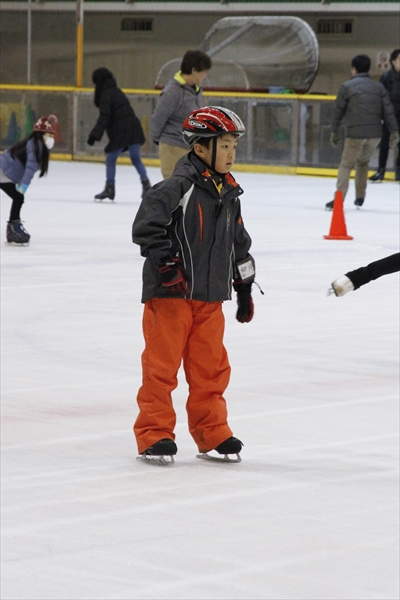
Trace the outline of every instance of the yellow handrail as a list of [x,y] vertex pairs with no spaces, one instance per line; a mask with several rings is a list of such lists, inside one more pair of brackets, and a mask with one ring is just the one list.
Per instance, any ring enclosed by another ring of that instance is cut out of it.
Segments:
[[[217,91],[206,90],[202,93],[204,97],[223,97],[254,98],[276,98],[280,99],[323,100],[335,100],[336,96],[331,95],[309,94],[273,94],[257,92],[239,92]],[[93,92],[93,88],[70,86],[42,85],[14,84],[0,84],[0,89],[20,91],[24,90],[29,91],[45,91],[82,93]],[[160,95],[161,90],[134,88],[123,88],[124,92],[130,94]]]

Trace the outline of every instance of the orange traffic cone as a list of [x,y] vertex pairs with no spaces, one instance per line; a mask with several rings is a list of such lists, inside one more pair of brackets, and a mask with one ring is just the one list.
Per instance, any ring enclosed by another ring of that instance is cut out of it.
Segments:
[[344,201],[342,192],[338,190],[335,194],[334,202],[333,211],[329,235],[323,235],[324,239],[345,240],[351,240],[354,238],[352,236],[348,236],[346,226],[344,215],[343,205]]

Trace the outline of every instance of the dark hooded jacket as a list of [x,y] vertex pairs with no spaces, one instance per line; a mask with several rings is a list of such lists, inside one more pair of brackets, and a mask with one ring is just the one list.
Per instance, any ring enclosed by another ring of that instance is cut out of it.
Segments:
[[97,121],[89,136],[98,141],[100,141],[105,130],[110,141],[105,148],[105,152],[107,153],[120,149],[126,150],[128,146],[135,144],[143,144],[145,139],[141,125],[131,106],[127,97],[117,86],[116,80],[108,69],[102,67],[97,69],[93,73],[92,78],[95,85],[94,103],[99,109],[100,113]]
[[147,192],[140,206],[133,224],[132,236],[134,243],[140,245],[142,256],[146,257],[143,269],[143,284],[142,303],[152,298],[181,297],[170,293],[161,283],[158,267],[170,259],[179,258],[179,265],[188,284],[187,299],[209,302],[222,301],[231,299],[232,281],[239,278],[237,264],[250,256],[251,239],[243,224],[239,196],[244,192],[229,173],[222,178],[223,186],[220,194],[206,166],[192,151],[179,160],[171,177],[157,184]]

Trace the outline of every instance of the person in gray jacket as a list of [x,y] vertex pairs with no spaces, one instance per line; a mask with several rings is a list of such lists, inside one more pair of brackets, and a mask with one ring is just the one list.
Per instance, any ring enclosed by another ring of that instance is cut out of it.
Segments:
[[201,85],[212,66],[211,58],[205,53],[199,50],[188,50],[183,57],[180,70],[166,85],[161,93],[156,107],[151,118],[151,132],[154,143],[159,146],[159,152],[161,171],[164,179],[171,176],[177,160],[189,151],[182,137],[182,124],[192,111],[202,106],[202,98]]
[[[365,198],[368,174],[369,161],[381,138],[382,132],[382,120],[384,120],[391,133],[390,138],[390,147],[394,147],[399,141],[398,127],[391,101],[387,92],[382,84],[373,80],[369,73],[371,61],[367,55],[357,55],[352,59],[351,66],[352,77],[340,87],[336,100],[331,126],[331,143],[336,146],[339,140],[339,128],[343,119],[346,126],[345,143],[338,171],[337,190],[342,192],[344,199],[348,190],[351,171],[354,167],[356,171],[355,180],[356,198],[354,204],[358,207],[362,206]],[[334,201],[326,203],[326,210],[333,210]]]

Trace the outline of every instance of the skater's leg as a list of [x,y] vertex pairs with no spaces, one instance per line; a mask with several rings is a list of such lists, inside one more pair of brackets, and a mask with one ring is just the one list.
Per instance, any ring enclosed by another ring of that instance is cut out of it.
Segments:
[[342,192],[343,196],[344,200],[348,190],[351,171],[354,167],[358,155],[361,149],[363,140],[360,140],[346,137],[340,163],[338,169],[337,186],[337,190]]
[[354,289],[357,289],[373,280],[375,280],[382,276],[396,272],[400,270],[400,253],[397,253],[371,263],[365,267],[362,267],[346,274],[346,275],[354,285]]
[[148,177],[146,169],[141,159],[140,152],[140,148],[141,148],[140,144],[133,144],[128,148],[131,161],[133,165],[136,169],[140,177],[141,182],[144,182],[148,180]]
[[224,326],[224,318],[221,302],[208,303],[208,302],[191,301],[193,306],[193,323],[184,352],[184,367],[187,381],[189,385],[189,395],[187,403],[189,430],[200,451],[206,452],[216,447],[228,438],[232,436],[232,432],[227,423],[227,407],[223,395],[228,385],[231,371],[226,350],[223,344]]
[[172,404],[171,393],[177,386],[177,374],[181,363],[183,351],[192,323],[192,314],[190,302],[183,299],[165,298],[148,300],[145,304],[143,318],[143,332],[145,340],[145,347],[142,357],[143,380],[137,396],[140,411],[133,428],[138,446],[139,453],[144,452],[151,445],[163,438],[175,439],[174,432],[176,417]]
[[374,280],[384,275],[390,274],[396,272],[400,270],[400,253],[397,253],[373,262],[367,266],[372,280]]
[[24,195],[19,192],[16,188],[15,184],[11,182],[7,183],[0,183],[0,189],[4,191],[12,200],[12,202],[10,214],[9,221],[15,221],[20,219],[20,213],[22,206],[24,202]]
[[[400,138],[397,146],[393,149],[395,156],[396,177],[396,181],[400,181]],[[397,112],[396,117],[398,125],[400,132],[400,116],[399,112]]]
[[106,154],[106,185],[115,185],[116,167],[116,162],[122,151],[122,149],[118,149],[113,151]]
[[385,170],[387,162],[389,150],[390,131],[385,123],[383,123],[382,128],[382,136],[380,141],[379,156],[379,169]]
[[356,198],[365,199],[367,183],[369,163],[371,157],[379,142],[379,138],[372,138],[370,139],[360,140],[362,144],[360,151],[356,159],[356,163],[355,167],[356,171],[355,178],[355,182]]

